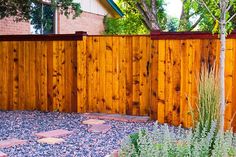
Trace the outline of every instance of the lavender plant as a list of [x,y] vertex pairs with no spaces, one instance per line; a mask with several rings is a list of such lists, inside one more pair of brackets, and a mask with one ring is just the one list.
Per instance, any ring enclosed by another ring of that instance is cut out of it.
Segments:
[[[234,137],[232,132],[227,132],[224,134],[216,133],[215,130],[217,126],[216,122],[212,122],[210,131],[207,130],[208,126],[204,127],[201,132],[195,132],[192,130],[186,130],[180,127],[178,128],[170,127],[167,125],[160,126],[156,125],[152,131],[145,130],[145,131],[142,130],[137,133],[136,144],[130,136],[127,137],[123,140],[119,154],[120,157],[181,157],[223,157],[221,156],[227,157],[231,157],[236,156],[236,152],[235,147],[233,144]],[[197,127],[201,127],[198,124]]]

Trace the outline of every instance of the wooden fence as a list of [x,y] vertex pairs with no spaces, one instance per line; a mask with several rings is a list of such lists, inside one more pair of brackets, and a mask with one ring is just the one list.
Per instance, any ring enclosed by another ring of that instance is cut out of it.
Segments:
[[[74,112],[92,112],[115,113],[134,115],[148,115],[162,123],[166,122],[175,125],[182,124],[186,127],[190,127],[192,119],[190,112],[190,106],[196,105],[197,89],[197,79],[199,75],[201,64],[206,63],[210,65],[219,63],[219,55],[220,43],[216,38],[208,34],[201,34],[201,36],[184,34],[154,34],[151,36],[86,36],[78,38],[79,34],[65,37],[61,35],[45,38],[41,38],[26,36],[22,37],[16,36],[7,36],[0,38],[0,110],[32,110],[51,111]],[[226,101],[227,105],[225,117],[227,129],[231,126],[236,126],[236,121],[232,121],[236,110],[236,61],[234,61],[236,56],[236,40],[233,35],[227,41],[225,82],[226,84]]]

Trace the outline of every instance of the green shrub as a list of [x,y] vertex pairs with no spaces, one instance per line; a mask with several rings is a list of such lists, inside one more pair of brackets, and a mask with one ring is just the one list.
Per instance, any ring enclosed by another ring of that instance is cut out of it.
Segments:
[[[226,132],[225,134],[215,133],[216,127],[216,123],[212,122],[210,127],[211,127],[210,131],[206,130],[208,126],[204,127],[201,132],[195,132],[191,130],[185,130],[179,127],[178,129],[168,127],[167,125],[157,127],[157,124],[152,131],[145,130],[145,134],[143,130],[138,133],[133,134],[124,139],[121,146],[121,151],[119,152],[119,156],[124,157],[182,157],[186,156],[193,157],[223,157],[221,156],[228,157],[236,155],[235,150],[235,146],[233,146],[233,136],[232,132]],[[198,128],[201,125],[197,125]],[[200,130],[199,128],[196,130]]]

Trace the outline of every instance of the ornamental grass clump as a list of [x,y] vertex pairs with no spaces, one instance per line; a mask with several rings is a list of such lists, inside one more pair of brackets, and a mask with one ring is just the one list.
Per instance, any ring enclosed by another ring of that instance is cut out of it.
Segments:
[[220,94],[219,81],[216,72],[217,71],[213,68],[209,69],[204,66],[203,66],[200,77],[199,81],[198,90],[198,96],[197,111],[197,115],[194,115],[195,121],[199,126],[197,127],[201,130],[207,129],[207,131],[211,131],[211,124],[213,121],[218,123],[219,122],[220,114],[219,110],[220,108]]

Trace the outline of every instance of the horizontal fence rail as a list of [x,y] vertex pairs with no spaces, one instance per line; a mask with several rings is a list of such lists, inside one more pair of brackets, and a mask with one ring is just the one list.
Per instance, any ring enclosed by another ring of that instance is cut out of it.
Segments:
[[[219,57],[220,43],[217,38],[189,38],[183,34],[175,35],[182,37],[170,38],[170,34],[164,38],[165,33],[154,33],[149,36],[85,36],[78,34],[82,38],[77,38],[62,40],[53,39],[49,40],[30,40],[25,36],[25,40],[4,40],[0,41],[0,110],[35,110],[46,111],[79,112],[79,113],[90,112],[115,113],[133,115],[148,115],[162,123],[169,123],[175,125],[183,124],[186,128],[192,126],[191,108],[195,108],[197,101],[197,83],[199,76],[202,63],[210,65],[219,64]],[[226,101],[227,105],[226,109],[225,120],[226,128],[235,127],[236,122],[233,118],[236,111],[236,65],[235,61],[236,49],[236,39],[232,38],[227,39],[225,78],[226,90]]]

